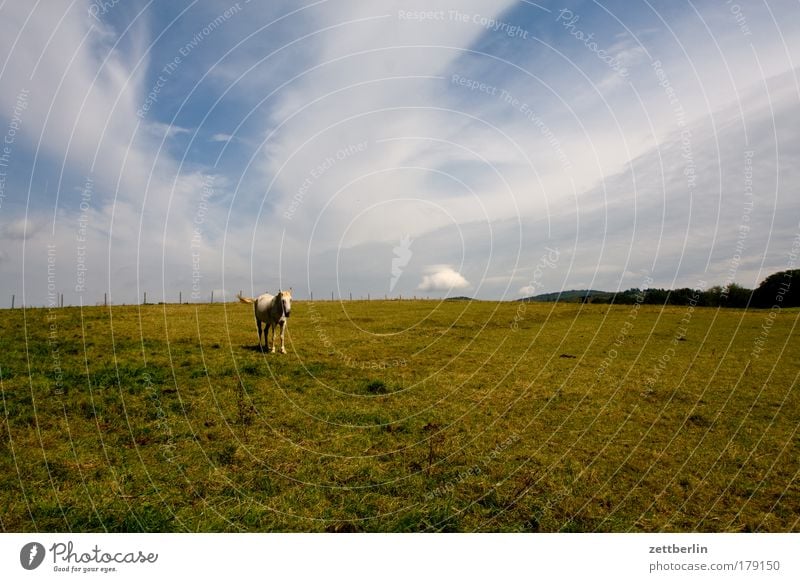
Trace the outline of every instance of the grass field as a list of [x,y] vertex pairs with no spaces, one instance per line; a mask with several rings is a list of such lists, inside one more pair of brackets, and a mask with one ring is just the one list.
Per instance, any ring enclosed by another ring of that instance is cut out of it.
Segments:
[[296,302],[287,331],[287,355],[266,354],[257,349],[252,307],[238,304],[133,306],[12,310],[0,312],[0,528],[14,531],[800,531],[800,415],[798,310],[720,310],[707,308],[470,302],[400,301]]

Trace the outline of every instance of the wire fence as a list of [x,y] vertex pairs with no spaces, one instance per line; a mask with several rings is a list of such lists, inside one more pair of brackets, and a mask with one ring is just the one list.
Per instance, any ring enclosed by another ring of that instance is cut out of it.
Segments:
[[[26,304],[23,300],[18,306],[16,293],[11,295],[10,308],[55,308],[74,307],[128,305],[187,305],[191,304],[196,305],[220,303],[236,303],[239,299],[225,297],[225,293],[221,298],[212,291],[208,297],[208,301],[198,300],[194,295],[186,295],[193,300],[183,301],[183,292],[179,291],[177,295],[177,302],[162,298],[156,301],[148,301],[147,291],[142,293],[141,301],[117,303],[109,300],[109,294],[105,292],[102,301],[98,300],[93,303],[84,303],[82,296],[77,303],[65,303],[64,293],[56,294],[55,302],[51,301],[50,304]],[[309,292],[309,296],[305,298],[294,294],[292,298],[296,300],[321,301],[404,301],[431,300],[430,296],[377,294],[368,293],[355,295],[351,292],[337,295],[333,290],[330,295],[316,296],[313,292]],[[239,291],[240,296],[243,291]]]

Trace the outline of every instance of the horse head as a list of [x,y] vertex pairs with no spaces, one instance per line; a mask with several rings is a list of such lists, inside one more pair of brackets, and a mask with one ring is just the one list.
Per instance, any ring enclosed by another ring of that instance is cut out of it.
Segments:
[[287,318],[290,316],[291,309],[292,289],[291,287],[289,290],[282,290],[278,293],[277,298],[279,302],[282,315]]

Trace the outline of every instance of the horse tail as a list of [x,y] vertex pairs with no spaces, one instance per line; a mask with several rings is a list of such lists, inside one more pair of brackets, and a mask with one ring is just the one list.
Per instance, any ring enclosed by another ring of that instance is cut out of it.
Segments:
[[240,294],[237,294],[237,297],[242,303],[251,304],[255,302],[254,298],[244,297]]

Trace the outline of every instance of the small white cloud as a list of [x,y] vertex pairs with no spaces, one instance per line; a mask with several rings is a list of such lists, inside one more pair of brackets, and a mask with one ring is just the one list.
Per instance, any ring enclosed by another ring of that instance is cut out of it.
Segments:
[[189,134],[193,130],[172,124],[169,124],[154,122],[147,125],[148,130],[154,137],[161,138],[171,139],[181,134]]
[[12,221],[3,229],[3,234],[8,238],[15,240],[22,240],[31,238],[39,229],[40,227],[27,219],[23,218]]
[[427,273],[423,278],[417,289],[423,291],[446,291],[452,289],[462,289],[470,286],[469,282],[459,273],[447,265],[432,265],[426,269]]
[[234,139],[234,136],[229,134],[221,133],[217,133],[212,136],[211,139],[212,142],[228,142],[233,139]]
[[644,61],[647,55],[645,48],[632,39],[626,37],[609,47],[607,52],[613,54],[617,61],[627,67],[629,67]]
[[519,293],[526,296],[535,294],[538,288],[534,285],[528,285],[519,289]]

